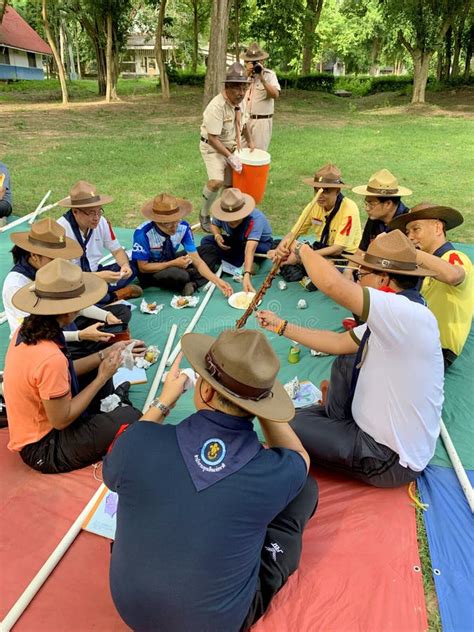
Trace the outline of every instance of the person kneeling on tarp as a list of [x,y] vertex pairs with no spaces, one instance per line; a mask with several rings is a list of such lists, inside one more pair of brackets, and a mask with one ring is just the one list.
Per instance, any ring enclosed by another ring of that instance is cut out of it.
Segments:
[[330,384],[325,404],[308,407],[297,412],[292,426],[310,455],[313,463],[333,468],[374,486],[393,487],[405,484],[417,478],[432,458],[439,433],[443,398],[443,360],[436,320],[416,288],[420,277],[434,276],[435,272],[417,265],[417,255],[414,245],[399,231],[381,234],[361,256],[349,255],[348,259],[360,266],[358,273],[360,284],[347,279],[307,244],[298,243],[294,250],[315,285],[337,303],[361,317],[366,323],[344,333],[308,329],[291,324],[269,311],[258,311],[257,317],[261,326],[318,351],[338,355],[332,367]]
[[[162,425],[164,418],[182,395],[186,377],[179,369],[179,356],[171,368],[159,398],[154,400],[140,422],[120,435],[104,461],[103,474],[106,485],[119,494],[116,537],[112,553],[110,576],[112,597],[121,617],[133,630],[165,630],[169,632],[219,631],[237,632],[246,630],[264,614],[272,599],[299,565],[303,530],[317,506],[317,485],[308,475],[309,457],[288,423],[294,416],[293,404],[276,378],[280,363],[264,335],[256,330],[223,331],[217,339],[201,334],[186,334],[182,339],[182,352],[199,376],[194,389],[194,403],[197,411],[176,425]],[[259,419],[269,449],[263,448],[252,426],[254,415]]]
[[[4,376],[4,391],[8,415],[10,439],[8,449],[19,452],[25,464],[43,473],[57,473],[70,471],[95,463],[103,457],[120,427],[138,420],[140,412],[130,406],[120,406],[110,413],[99,413],[100,400],[113,392],[111,378],[122,362],[121,354],[128,341],[118,342],[107,349],[72,362],[67,353],[62,327],[72,322],[80,309],[98,302],[107,292],[107,283],[92,273],[83,273],[78,266],[58,257],[37,271],[35,282],[20,289],[12,298],[15,307],[29,313],[12,337],[6,356]],[[96,370],[98,375],[82,390],[78,392],[78,376]]]
[[215,275],[201,258],[198,253],[189,223],[182,219],[192,212],[192,205],[189,201],[162,193],[146,203],[142,209],[142,213],[147,220],[135,230],[133,239],[132,260],[138,265],[138,276],[143,287],[156,286],[176,292],[188,297],[198,288],[210,281],[216,285],[226,297],[232,294],[232,287]]
[[265,254],[271,249],[273,243],[271,227],[268,220],[262,212],[255,207],[255,201],[250,195],[243,193],[238,188],[229,188],[224,190],[221,197],[215,201],[211,208],[212,219],[211,224],[212,235],[204,236],[198,249],[199,254],[211,269],[216,270],[223,261],[228,263],[238,268],[244,264],[243,283],[243,289],[247,292],[256,292],[251,282],[253,272],[255,252]]

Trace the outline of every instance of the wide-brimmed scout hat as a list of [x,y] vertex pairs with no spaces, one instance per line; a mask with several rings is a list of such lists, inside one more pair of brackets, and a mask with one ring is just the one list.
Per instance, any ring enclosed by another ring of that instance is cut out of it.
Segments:
[[35,281],[25,286],[13,295],[12,302],[16,308],[31,314],[44,315],[58,315],[81,310],[96,303],[107,294],[107,283],[95,274],[83,272],[80,267],[61,258],[57,258],[38,270]]
[[83,253],[82,247],[73,239],[66,237],[65,230],[61,225],[54,220],[49,218],[44,218],[34,223],[31,227],[29,231],[12,233],[10,237],[13,243],[27,252],[45,256],[53,259],[57,258],[72,259],[81,257]]
[[424,267],[417,265],[416,260],[416,251],[415,247],[409,239],[399,230],[395,230],[388,233],[383,233],[371,242],[366,252],[359,255],[347,255],[346,258],[352,262],[367,268],[379,271],[410,276],[437,276],[437,273]]
[[225,83],[249,83],[252,81],[249,77],[248,79],[245,69],[243,65],[237,62],[235,62],[227,69],[225,79],[222,81]]
[[345,184],[342,180],[342,175],[340,169],[335,164],[329,163],[319,169],[315,174],[313,178],[304,178],[303,182],[315,188],[336,188],[340,189],[344,188],[348,188],[349,185]]
[[148,219],[158,222],[165,223],[178,221],[191,213],[193,208],[192,203],[187,200],[181,198],[177,198],[166,193],[161,193],[145,203],[141,210],[142,214]]
[[210,210],[212,215],[218,219],[226,222],[239,220],[245,218],[252,212],[255,207],[255,201],[253,197],[248,194],[242,192],[237,188],[226,188],[221,195],[212,205]]
[[387,169],[382,169],[371,176],[367,185],[362,185],[352,188],[353,192],[364,196],[381,197],[398,197],[410,195],[412,194],[412,190],[399,185],[397,180],[393,174]]
[[244,61],[258,61],[266,59],[269,57],[269,54],[260,48],[257,42],[253,42],[247,49],[242,56]]
[[225,330],[216,338],[203,334],[188,333],[183,336],[181,342],[183,353],[196,372],[217,391],[236,405],[254,415],[278,422],[289,422],[294,416],[294,406],[283,386],[276,378],[281,364],[264,334],[256,330],[239,329],[241,330]]
[[464,219],[461,213],[455,209],[450,207],[438,205],[426,202],[424,202],[415,206],[408,212],[393,219],[389,225],[391,229],[398,229],[405,231],[407,224],[414,221],[421,220],[437,220],[442,221],[445,225],[445,230],[450,230],[462,224]]
[[69,193],[69,196],[58,202],[58,205],[69,208],[85,208],[105,205],[113,201],[113,197],[111,196],[99,194],[95,186],[88,182],[83,180],[80,180],[74,184]]

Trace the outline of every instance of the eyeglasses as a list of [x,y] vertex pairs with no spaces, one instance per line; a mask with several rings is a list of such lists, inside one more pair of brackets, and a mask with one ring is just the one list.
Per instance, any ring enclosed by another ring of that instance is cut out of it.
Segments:
[[93,217],[95,216],[100,218],[103,214],[104,212],[102,208],[98,209],[100,210],[91,210],[87,211],[82,209],[78,209],[86,216],[89,217]]
[[362,272],[359,270],[354,270],[353,273],[354,280],[357,282],[361,280],[362,277],[375,273],[373,271],[363,272]]
[[380,205],[381,203],[380,201],[372,202],[364,201],[364,205],[365,209],[372,209]]

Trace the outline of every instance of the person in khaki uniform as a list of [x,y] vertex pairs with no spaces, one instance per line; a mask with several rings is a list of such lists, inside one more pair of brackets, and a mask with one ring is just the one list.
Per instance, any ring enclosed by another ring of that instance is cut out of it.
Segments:
[[202,125],[200,131],[200,151],[207,170],[208,180],[203,190],[203,203],[200,218],[201,226],[206,232],[210,232],[210,208],[219,195],[220,189],[224,186],[231,186],[231,169],[241,172],[242,166],[238,157],[233,155],[234,151],[241,148],[241,136],[243,135],[250,150],[254,148],[253,140],[247,125],[248,119],[244,99],[246,88],[250,81],[246,76],[244,67],[238,63],[234,63],[229,68],[226,74],[223,91],[212,99],[204,111]]
[[272,125],[274,109],[274,100],[278,98],[281,89],[275,72],[263,66],[262,61],[270,56],[254,42],[245,52],[243,58],[245,62],[247,75],[252,81],[247,91],[245,99],[249,118],[248,126],[251,132],[255,147],[266,151],[270,144],[272,133]]

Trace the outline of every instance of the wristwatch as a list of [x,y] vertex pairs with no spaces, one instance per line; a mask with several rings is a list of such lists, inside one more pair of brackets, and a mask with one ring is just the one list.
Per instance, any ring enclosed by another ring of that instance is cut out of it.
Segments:
[[169,414],[170,410],[168,406],[161,402],[159,398],[157,397],[150,403],[150,407],[154,407],[160,410],[164,417],[165,417]]
[[300,251],[303,245],[305,245],[305,243],[303,242],[298,242],[296,246],[295,245],[294,253],[299,263],[301,263],[301,258]]

